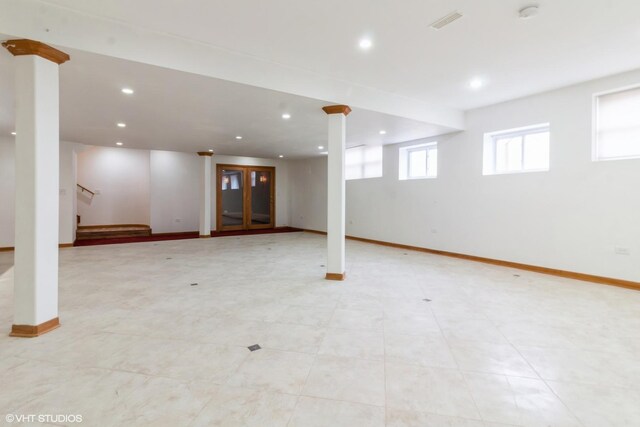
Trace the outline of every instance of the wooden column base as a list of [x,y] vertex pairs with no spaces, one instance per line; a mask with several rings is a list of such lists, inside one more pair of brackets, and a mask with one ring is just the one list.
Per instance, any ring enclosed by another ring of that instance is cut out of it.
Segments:
[[211,238],[211,235],[199,235],[200,238]]
[[30,325],[12,325],[10,336],[15,337],[22,337],[31,338],[39,336],[51,331],[59,327],[60,327],[59,318],[57,317],[55,318],[36,326]]
[[345,279],[346,275],[346,273],[326,273],[325,279],[328,280],[342,281]]

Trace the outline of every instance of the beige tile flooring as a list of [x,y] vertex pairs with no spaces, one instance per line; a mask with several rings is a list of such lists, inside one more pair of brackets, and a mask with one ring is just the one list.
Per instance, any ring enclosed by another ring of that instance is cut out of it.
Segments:
[[[422,427],[573,426],[640,426],[640,292],[558,278],[482,264],[348,241],[348,281],[324,281],[325,238],[307,232],[75,248],[60,251],[60,329],[36,339],[19,339],[0,334],[0,424],[6,414],[81,414],[87,426],[418,426]],[[0,322],[6,333],[12,320],[12,253],[0,253]],[[246,347],[258,343],[263,349],[251,353]]]

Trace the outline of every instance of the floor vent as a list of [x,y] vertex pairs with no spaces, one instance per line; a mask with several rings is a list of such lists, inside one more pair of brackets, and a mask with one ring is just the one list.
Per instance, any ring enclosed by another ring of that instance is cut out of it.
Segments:
[[253,352],[254,351],[261,349],[261,347],[257,344],[253,345],[252,345],[248,347],[249,350]]
[[453,12],[439,19],[430,25],[432,29],[439,30],[449,24],[458,19],[464,16],[456,11]]

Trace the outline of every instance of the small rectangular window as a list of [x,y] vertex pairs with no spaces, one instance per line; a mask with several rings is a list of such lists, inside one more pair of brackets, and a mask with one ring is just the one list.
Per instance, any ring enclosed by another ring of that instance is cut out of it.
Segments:
[[345,179],[350,180],[368,178],[382,177],[383,146],[366,146],[361,146],[349,148],[345,150]]
[[437,177],[437,141],[428,143],[404,147],[399,148],[399,179],[402,180],[412,179],[433,178]]
[[547,171],[549,166],[550,127],[547,123],[538,125],[496,132],[486,133],[484,137],[484,148],[483,171],[484,175],[540,171]]
[[636,158],[640,158],[640,87],[598,95],[595,98],[595,117],[594,160],[610,160]]

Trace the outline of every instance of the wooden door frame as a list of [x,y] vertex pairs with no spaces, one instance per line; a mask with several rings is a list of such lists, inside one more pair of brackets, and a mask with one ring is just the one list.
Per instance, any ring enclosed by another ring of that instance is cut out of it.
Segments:
[[[276,168],[272,166],[257,166],[229,164],[216,164],[216,231],[223,231],[275,228],[275,208]],[[238,170],[242,170],[243,190],[243,224],[236,226],[226,226],[223,230],[222,217],[222,169]],[[251,171],[256,171],[271,172],[270,197],[270,224],[251,225]]]

